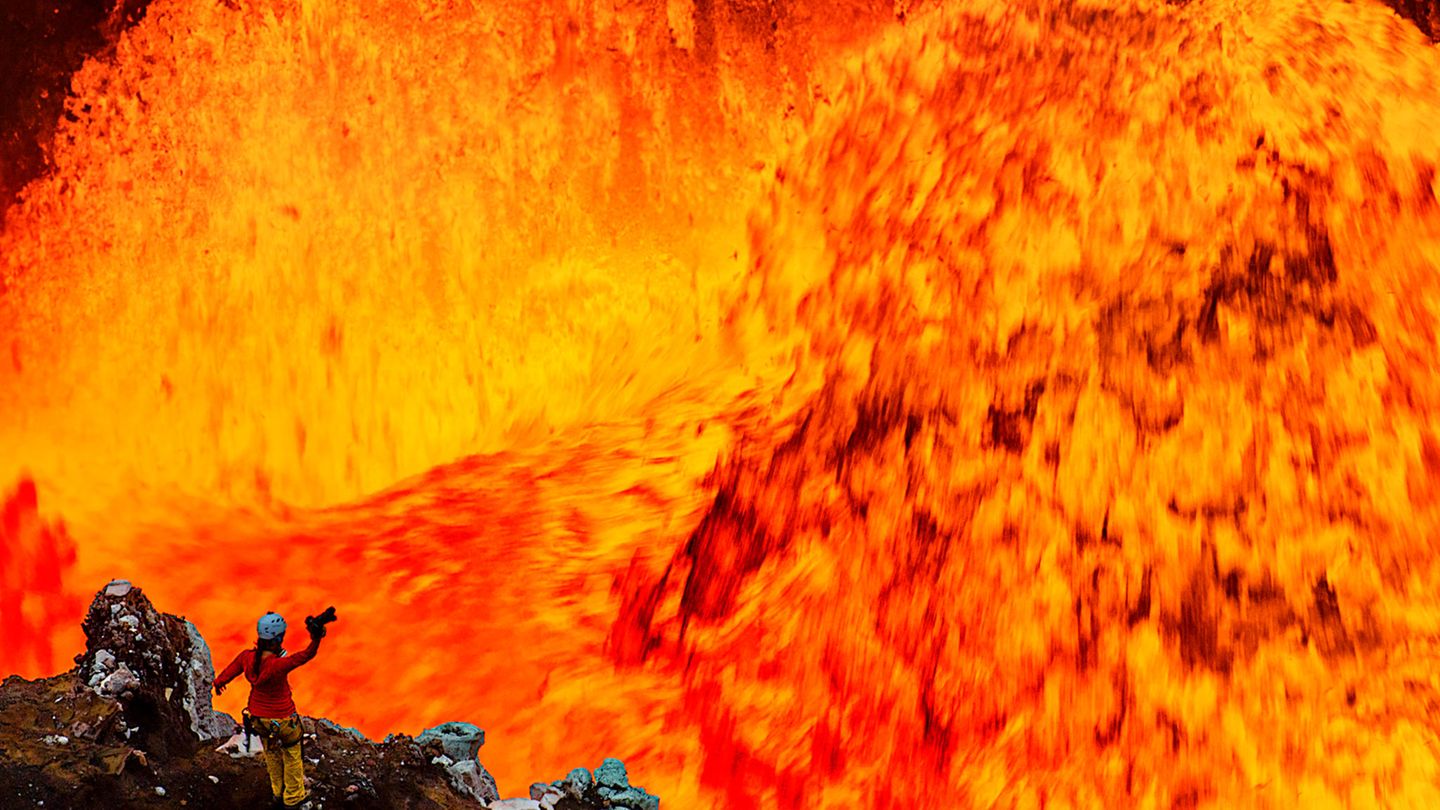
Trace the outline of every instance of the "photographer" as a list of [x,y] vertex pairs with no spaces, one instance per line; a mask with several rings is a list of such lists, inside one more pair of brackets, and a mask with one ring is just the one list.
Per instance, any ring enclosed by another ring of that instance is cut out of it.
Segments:
[[305,789],[301,743],[301,724],[288,681],[289,673],[313,659],[326,632],[326,625],[336,620],[335,609],[330,607],[318,617],[306,617],[306,625],[311,641],[306,648],[293,656],[287,655],[283,645],[286,628],[285,620],[278,613],[268,612],[257,621],[257,642],[253,649],[243,651],[214,679],[215,694],[222,694],[228,683],[243,672],[252,688],[243,716],[246,735],[255,734],[262,739],[275,807],[308,808],[310,804]]

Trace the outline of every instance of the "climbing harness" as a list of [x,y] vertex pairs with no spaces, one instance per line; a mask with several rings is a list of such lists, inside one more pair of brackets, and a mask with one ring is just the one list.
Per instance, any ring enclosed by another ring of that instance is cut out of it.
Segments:
[[246,736],[246,746],[248,751],[250,744],[250,737],[252,733],[266,742],[286,748],[291,748],[301,743],[302,737],[302,727],[297,713],[285,718],[256,718],[245,708],[242,712],[243,723]]

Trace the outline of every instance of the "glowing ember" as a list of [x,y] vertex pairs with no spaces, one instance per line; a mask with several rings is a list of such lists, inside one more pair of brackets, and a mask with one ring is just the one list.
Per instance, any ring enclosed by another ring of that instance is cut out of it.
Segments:
[[[378,733],[464,717],[488,731],[484,756],[502,786],[619,755],[669,807],[1440,806],[1440,52],[1378,2],[986,2],[948,3],[943,11],[815,5],[719,10],[712,4],[153,4],[111,63],[91,63],[77,76],[51,173],[30,186],[0,236],[4,475],[39,483],[39,513],[65,516],[77,546],[42,526],[30,488],[6,508],[3,670],[37,673],[61,666],[78,613],[72,594],[123,575],[161,604],[181,605],[223,655],[247,642],[255,613],[341,610],[331,655],[311,666],[301,709]],[[10,596],[22,587],[47,593],[42,611]]]

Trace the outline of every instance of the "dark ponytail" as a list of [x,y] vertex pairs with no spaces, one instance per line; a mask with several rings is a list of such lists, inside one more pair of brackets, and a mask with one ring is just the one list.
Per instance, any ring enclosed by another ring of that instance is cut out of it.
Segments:
[[258,681],[259,677],[262,652],[267,651],[278,654],[281,644],[281,639],[258,639],[250,663],[250,671],[246,674],[252,683]]

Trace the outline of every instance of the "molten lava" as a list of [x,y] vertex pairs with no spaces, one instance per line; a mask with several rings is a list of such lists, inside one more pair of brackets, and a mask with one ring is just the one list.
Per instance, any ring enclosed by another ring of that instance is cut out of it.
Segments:
[[1380,3],[1319,0],[982,0],[915,6],[778,3],[196,2],[154,0],[144,20],[76,74],[47,174],[28,185],[1,232],[0,481],[25,481],[8,496],[0,561],[0,671],[53,672],[78,645],[79,595],[113,575],[139,581],[156,603],[188,614],[224,658],[250,642],[255,615],[340,608],[331,646],[295,683],[302,709],[378,734],[464,718],[488,729],[483,759],[504,790],[605,754],[619,757],[674,808],[1440,806],[1440,435],[1440,283],[1440,50]]

